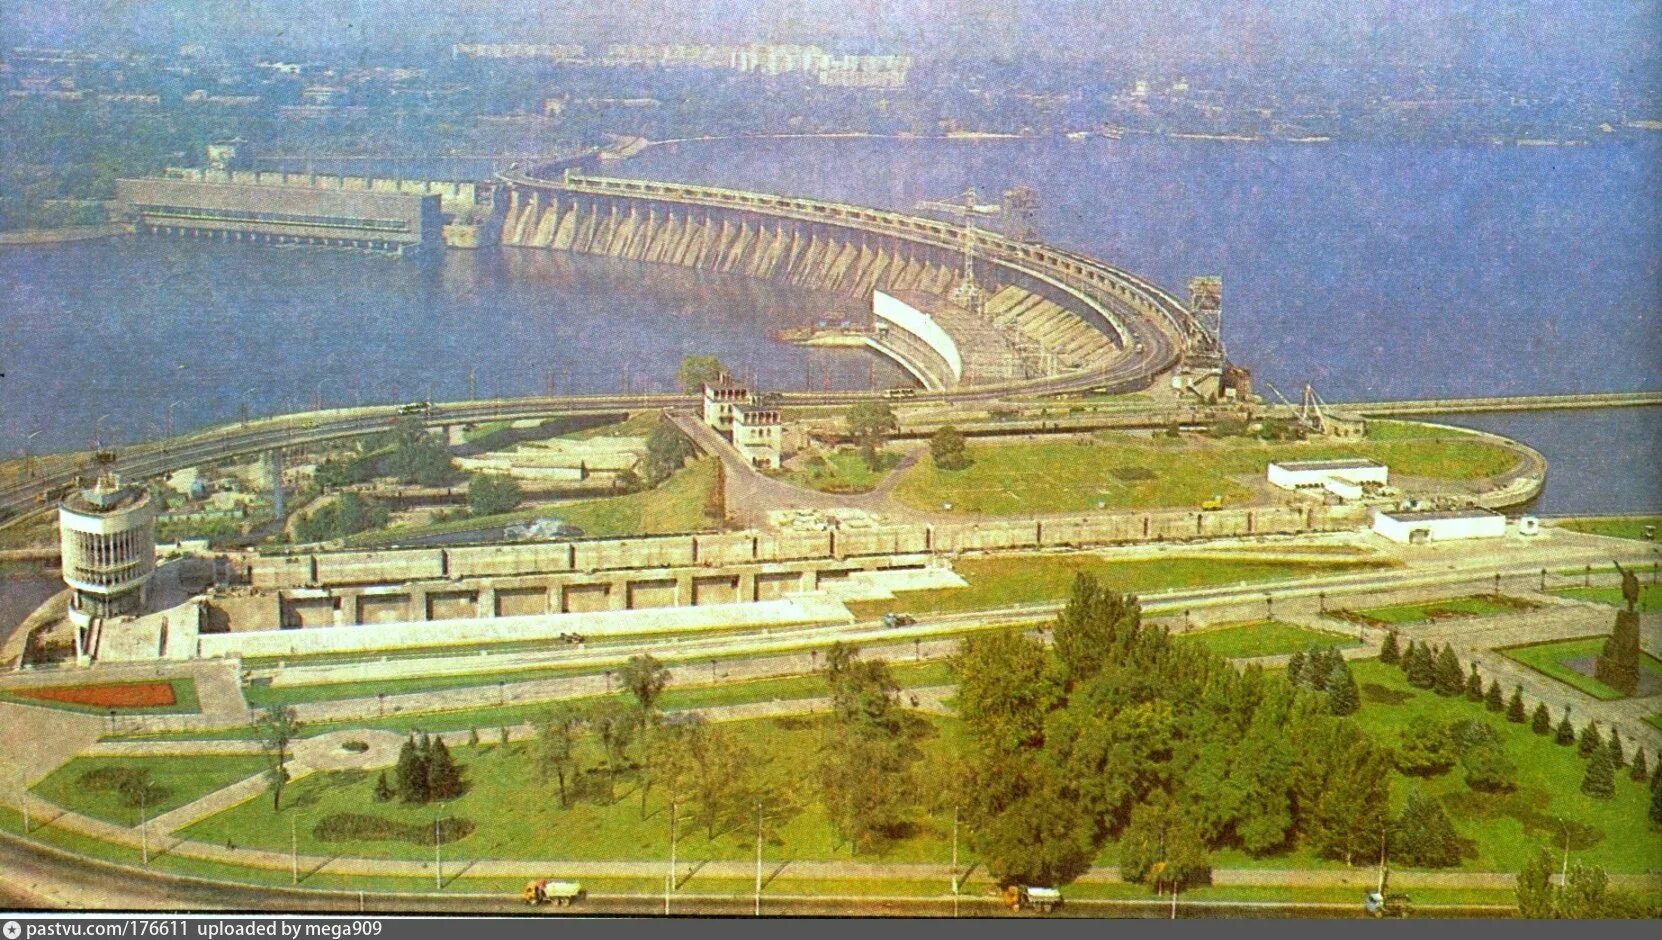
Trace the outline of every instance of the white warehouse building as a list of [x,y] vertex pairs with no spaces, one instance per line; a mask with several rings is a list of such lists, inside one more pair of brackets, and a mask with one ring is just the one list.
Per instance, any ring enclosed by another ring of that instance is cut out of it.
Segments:
[[1372,530],[1396,543],[1415,544],[1463,539],[1500,537],[1505,535],[1506,519],[1504,515],[1486,509],[1473,508],[1447,511],[1375,511]]
[[1388,466],[1363,458],[1338,459],[1274,462],[1268,464],[1267,479],[1270,484],[1284,489],[1325,488],[1329,482],[1335,480],[1357,485],[1365,483],[1377,483],[1381,485],[1388,483]]

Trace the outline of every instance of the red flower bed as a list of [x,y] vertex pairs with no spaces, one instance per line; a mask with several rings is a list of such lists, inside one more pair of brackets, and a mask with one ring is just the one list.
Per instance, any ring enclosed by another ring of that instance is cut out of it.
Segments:
[[11,694],[21,697],[109,708],[139,708],[175,705],[176,699],[172,685],[166,682],[139,682],[131,683],[107,684],[29,689],[13,689]]

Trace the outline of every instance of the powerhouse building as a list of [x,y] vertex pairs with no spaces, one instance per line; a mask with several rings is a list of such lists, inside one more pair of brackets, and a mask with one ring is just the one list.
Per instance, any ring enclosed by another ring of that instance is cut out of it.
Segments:
[[442,246],[443,224],[440,196],[172,179],[126,179],[117,181],[117,199],[140,232],[294,244],[327,245],[403,254]]

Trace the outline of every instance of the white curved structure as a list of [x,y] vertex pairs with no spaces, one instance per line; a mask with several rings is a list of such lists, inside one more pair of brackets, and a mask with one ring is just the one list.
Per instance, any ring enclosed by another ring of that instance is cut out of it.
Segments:
[[75,594],[68,609],[71,621],[85,627],[92,619],[142,613],[148,598],[148,587],[155,568],[155,508],[147,489],[122,486],[114,475],[105,475],[92,487],[72,493],[58,506],[63,579]]
[[962,379],[963,371],[962,357],[955,341],[932,317],[895,297],[881,291],[873,291],[872,308],[876,320],[912,335],[924,343],[941,356],[951,370],[955,382]]

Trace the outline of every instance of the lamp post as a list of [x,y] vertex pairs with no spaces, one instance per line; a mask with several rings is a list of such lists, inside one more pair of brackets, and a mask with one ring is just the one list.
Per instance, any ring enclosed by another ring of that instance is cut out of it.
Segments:
[[442,813],[442,803],[435,811],[434,827],[435,839],[435,890],[442,890],[443,886],[442,873],[442,832],[440,824]]
[[166,424],[166,438],[170,443],[175,436],[175,431],[174,408],[184,403],[181,401],[173,401],[168,404],[166,412],[167,419]]
[[955,919],[959,914],[959,905],[960,887],[958,869],[958,836],[959,808],[955,805],[953,815],[951,871],[950,884],[953,900],[953,915]]
[[291,834],[291,885],[298,885],[298,880],[297,825],[296,820],[297,810],[291,806],[289,814]]
[[148,786],[147,782],[141,781],[139,786],[141,807],[140,820],[142,858],[144,866],[148,868],[149,860],[147,831],[148,815],[147,806]]
[[1266,620],[1273,620],[1273,597],[1270,593],[1266,592],[1264,596],[1266,607]]
[[94,431],[94,446],[95,451],[100,451],[104,449],[103,444],[103,435],[102,426],[104,421],[112,416],[109,412],[100,416],[95,420]]
[[246,424],[252,411],[250,402],[254,393],[258,390],[258,386],[251,386],[242,390],[241,395],[241,421]]
[[1556,817],[1556,820],[1559,824],[1564,834],[1564,850],[1562,856],[1560,883],[1560,887],[1567,887],[1567,868],[1569,848],[1569,836],[1567,825],[1561,817]]
[[333,380],[340,387],[339,380],[331,376],[326,376],[317,383],[314,398],[314,410],[319,411],[323,410],[323,400],[322,393],[324,385]]
[[26,435],[26,441],[24,449],[24,472],[26,478],[33,478],[33,457],[31,451],[31,444],[35,437],[42,433],[44,429],[38,429]]
[[755,806],[757,819],[754,912],[755,916],[760,916],[761,910],[762,875],[763,829],[762,803],[757,799]]
[[664,912],[667,916],[670,912],[671,902],[671,895],[674,888],[676,869],[677,825],[678,801],[672,798],[670,821],[670,844],[669,865],[665,879]]

